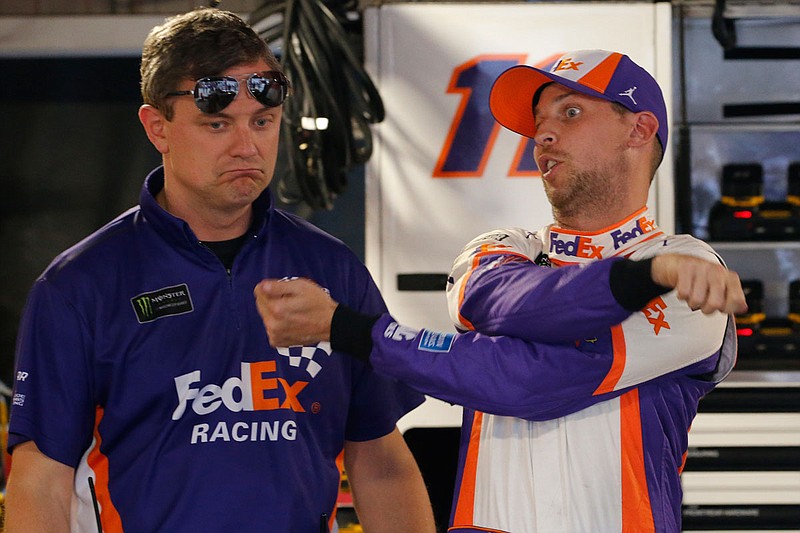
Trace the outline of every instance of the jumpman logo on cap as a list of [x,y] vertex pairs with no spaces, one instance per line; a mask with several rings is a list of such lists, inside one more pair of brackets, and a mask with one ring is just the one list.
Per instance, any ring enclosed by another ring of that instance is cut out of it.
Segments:
[[619,96],[625,96],[629,97],[632,101],[634,105],[638,105],[636,101],[633,97],[633,93],[638,88],[635,86],[631,88],[630,88],[623,92],[619,93]]

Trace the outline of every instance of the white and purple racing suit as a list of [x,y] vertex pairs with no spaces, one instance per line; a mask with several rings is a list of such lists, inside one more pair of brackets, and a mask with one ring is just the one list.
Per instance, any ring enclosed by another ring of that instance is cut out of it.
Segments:
[[[733,369],[736,355],[736,339],[732,316],[694,311],[673,292],[651,282],[650,258],[662,253],[680,253],[720,262],[711,247],[687,235],[665,236],[645,207],[614,226],[593,234],[548,227],[535,233],[516,228],[489,232],[470,242],[455,262],[447,290],[451,314],[462,334],[419,331],[399,325],[388,314],[364,323],[371,326],[370,363],[378,373],[396,378],[432,396],[465,407],[450,532],[572,533],[585,532],[680,532],[682,491],[679,477],[687,452],[688,432],[700,400]],[[345,308],[334,317],[333,347],[352,341],[338,336],[342,319],[353,319]],[[364,343],[340,349],[352,353],[365,347]]]

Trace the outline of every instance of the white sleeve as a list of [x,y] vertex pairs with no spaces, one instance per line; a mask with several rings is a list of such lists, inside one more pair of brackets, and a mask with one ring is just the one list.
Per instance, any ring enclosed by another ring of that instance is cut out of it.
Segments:
[[458,329],[465,329],[460,319],[460,305],[468,279],[478,264],[478,259],[484,256],[493,254],[502,257],[511,255],[533,262],[543,251],[543,243],[536,233],[520,228],[505,228],[494,230],[480,235],[468,242],[454,261],[450,274],[446,290],[450,318]]
[[[619,346],[624,346],[625,361],[624,370],[614,388],[619,389],[631,386],[703,360],[719,351],[722,359],[714,379],[719,380],[729,372],[735,362],[736,345],[735,328],[732,316],[717,312],[708,315],[690,309],[686,302],[679,300],[674,290],[654,300],[621,324],[621,334]],[[724,263],[709,245],[693,238],[681,235],[671,237],[639,250],[630,257],[634,260],[666,253],[678,253],[690,255],[710,261]]]

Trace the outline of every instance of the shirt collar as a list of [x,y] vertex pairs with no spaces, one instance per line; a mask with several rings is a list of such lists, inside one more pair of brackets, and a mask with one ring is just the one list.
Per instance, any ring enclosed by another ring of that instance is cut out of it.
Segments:
[[553,264],[560,265],[585,263],[596,260],[619,256],[628,256],[636,245],[663,233],[657,226],[654,218],[647,207],[643,208],[621,221],[611,226],[595,232],[587,232],[564,229],[554,225],[549,227],[545,234],[545,244],[548,256]]

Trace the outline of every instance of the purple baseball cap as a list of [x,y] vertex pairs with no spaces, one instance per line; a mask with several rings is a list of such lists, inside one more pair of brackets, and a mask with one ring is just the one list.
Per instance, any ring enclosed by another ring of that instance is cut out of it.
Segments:
[[557,60],[548,71],[526,65],[517,65],[506,70],[496,79],[491,90],[489,102],[492,114],[499,123],[510,130],[530,138],[534,137],[536,130],[533,113],[533,100],[539,90],[547,83],[554,82],[580,93],[618,103],[633,112],[649,111],[655,115],[659,125],[657,133],[662,149],[666,150],[668,135],[668,126],[666,106],[661,89],[655,79],[645,70],[624,54],[603,50],[580,50],[566,53]]

